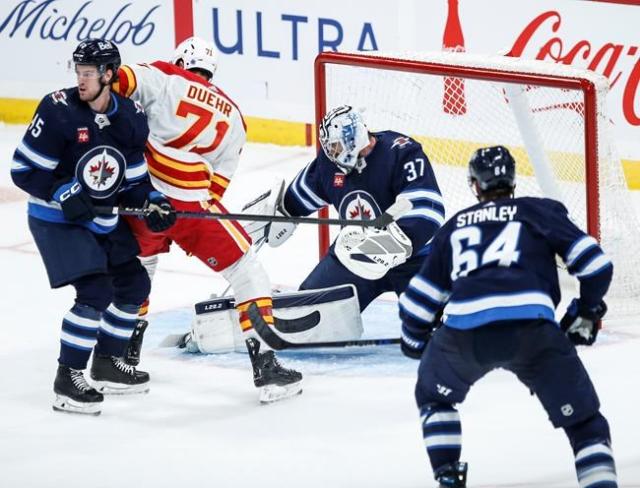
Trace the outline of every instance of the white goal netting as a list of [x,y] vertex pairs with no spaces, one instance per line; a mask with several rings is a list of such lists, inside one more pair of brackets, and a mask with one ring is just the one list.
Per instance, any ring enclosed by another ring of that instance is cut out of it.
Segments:
[[321,110],[347,103],[361,110],[371,131],[391,129],[410,135],[421,142],[432,164],[445,200],[447,217],[476,201],[467,185],[467,163],[472,152],[479,147],[500,144],[507,146],[517,160],[517,195],[547,196],[560,200],[567,206],[573,219],[583,228],[600,237],[604,249],[613,259],[615,265],[614,280],[607,299],[612,317],[621,317],[640,311],[640,281],[636,271],[640,266],[640,225],[630,198],[621,165],[609,136],[610,122],[606,109],[608,82],[604,77],[592,72],[546,62],[504,57],[481,57],[458,53],[378,53],[374,55],[329,53],[326,57],[323,81],[322,70],[317,71],[318,103]]

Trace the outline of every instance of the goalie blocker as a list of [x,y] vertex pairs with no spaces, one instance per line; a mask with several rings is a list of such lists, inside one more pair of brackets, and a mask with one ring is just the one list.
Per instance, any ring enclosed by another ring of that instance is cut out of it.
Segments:
[[[283,319],[295,318],[314,312],[318,312],[321,320],[316,324],[309,324],[296,328],[276,325],[272,327],[273,332],[290,343],[302,343],[355,340],[362,337],[363,328],[355,286],[347,284],[323,289],[299,291],[273,295],[273,314]],[[197,303],[194,308],[196,313],[192,326],[189,349],[194,352],[210,353],[247,352],[242,333],[238,325],[238,315],[234,305],[234,297],[221,297]]]

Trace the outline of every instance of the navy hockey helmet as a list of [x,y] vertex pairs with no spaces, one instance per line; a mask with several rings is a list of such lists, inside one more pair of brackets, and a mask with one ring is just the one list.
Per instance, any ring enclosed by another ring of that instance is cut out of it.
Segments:
[[121,59],[119,51],[116,45],[111,41],[104,39],[86,39],[79,44],[73,52],[72,61],[75,65],[95,65],[98,69],[101,75],[105,73],[107,69],[112,69],[114,74],[113,82],[116,78],[118,69],[121,64]]
[[514,159],[506,147],[502,146],[491,146],[476,150],[471,157],[469,164],[469,184],[477,183],[477,187],[479,192],[483,193],[495,190],[505,190],[512,191],[515,187],[515,180],[516,172]]

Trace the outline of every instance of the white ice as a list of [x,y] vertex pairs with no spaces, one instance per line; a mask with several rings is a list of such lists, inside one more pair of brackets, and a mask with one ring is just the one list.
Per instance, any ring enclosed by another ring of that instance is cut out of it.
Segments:
[[[305,373],[305,392],[297,398],[267,406],[259,406],[246,356],[239,354],[214,356],[194,355],[156,347],[164,335],[188,329],[193,303],[225,289],[225,281],[177,249],[162,258],[153,289],[151,322],[143,353],[143,367],[152,374],[152,386],[149,395],[105,399],[102,416],[88,418],[52,412],[51,406],[61,318],[74,301],[72,288],[50,291],[43,267],[27,227],[25,196],[11,185],[8,163],[25,127],[0,127],[0,157],[5,165],[0,177],[0,261],[2,280],[0,299],[0,487],[163,487],[188,486],[227,487],[410,487],[433,486],[413,397],[416,363],[402,357],[396,347],[389,347],[282,354],[283,361]],[[469,462],[469,487],[576,487],[571,450],[563,432],[552,428],[536,399],[507,372],[494,372],[475,386],[460,409],[463,425],[463,459]],[[639,330],[635,320],[611,325],[596,345],[579,351],[600,395],[602,410],[610,422],[621,487],[640,487]],[[313,155],[309,149],[248,144],[243,154],[241,168],[228,193],[229,207],[234,210],[260,192],[275,175],[292,176]],[[317,261],[315,228],[301,226],[290,242],[278,250],[266,249],[260,255],[276,287],[294,288]],[[398,335],[394,297],[384,297],[364,317],[368,336]]]

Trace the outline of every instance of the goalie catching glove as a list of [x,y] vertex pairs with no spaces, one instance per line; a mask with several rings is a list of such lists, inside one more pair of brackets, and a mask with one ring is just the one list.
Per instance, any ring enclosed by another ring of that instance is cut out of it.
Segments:
[[385,229],[365,228],[355,225],[344,227],[336,240],[335,253],[341,263],[351,272],[363,278],[370,280],[376,280],[382,278],[390,269],[402,264],[412,255],[412,244],[410,240],[396,223],[392,222]]
[[[249,234],[254,245],[260,245],[263,241],[273,248],[278,247],[288,239],[296,228],[296,224],[292,223],[252,221],[248,221],[244,226],[245,231]],[[283,179],[279,179],[269,190],[247,204],[242,209],[242,213],[272,216],[289,216],[282,206],[282,202],[285,188]]]

